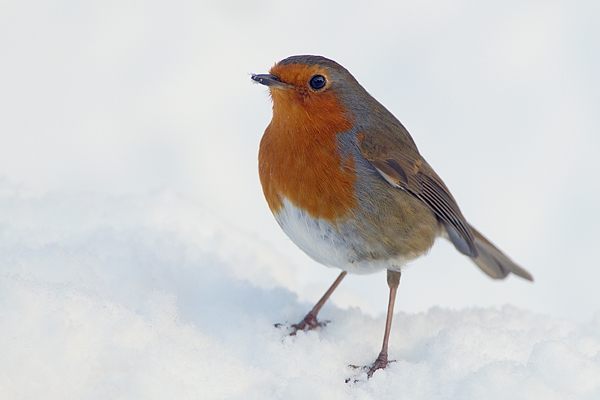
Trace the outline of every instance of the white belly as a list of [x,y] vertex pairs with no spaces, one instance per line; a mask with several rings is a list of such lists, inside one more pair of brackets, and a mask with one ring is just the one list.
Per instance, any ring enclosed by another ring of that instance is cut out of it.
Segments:
[[400,270],[409,260],[402,257],[375,259],[371,258],[367,260],[357,254],[366,253],[376,253],[376,249],[365,249],[365,241],[358,236],[351,223],[345,222],[335,226],[323,219],[316,219],[284,199],[282,209],[275,216],[280,226],[295,244],[316,261],[327,266],[340,268],[352,273],[363,274],[373,273],[385,269]]

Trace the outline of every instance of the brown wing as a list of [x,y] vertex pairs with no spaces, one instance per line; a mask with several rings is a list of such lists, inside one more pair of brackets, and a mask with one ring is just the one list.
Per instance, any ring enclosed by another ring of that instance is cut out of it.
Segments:
[[451,240],[458,250],[464,254],[474,258],[478,255],[474,238],[469,225],[463,216],[456,202],[448,189],[436,173],[420,155],[413,142],[402,125],[394,127],[394,131],[401,128],[402,131],[395,134],[390,130],[378,130],[377,134],[359,133],[360,143],[360,150],[362,154],[390,184],[408,192],[430,207],[437,217],[445,227]]

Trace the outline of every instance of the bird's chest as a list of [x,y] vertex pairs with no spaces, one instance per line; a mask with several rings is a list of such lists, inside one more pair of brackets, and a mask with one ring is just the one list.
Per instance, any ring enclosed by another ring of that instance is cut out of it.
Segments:
[[305,137],[299,134],[287,135],[275,130],[270,125],[261,141],[259,153],[259,173],[264,194],[270,208],[279,224],[287,235],[304,251],[315,260],[325,265],[339,267],[347,264],[349,257],[348,232],[341,230],[354,216],[358,204],[355,187],[357,179],[353,156],[343,156],[334,137],[328,137],[322,134]]
[[261,141],[259,153],[259,174],[265,197],[273,213],[280,211],[285,199],[293,205],[315,219],[322,219],[333,223],[337,220],[346,216],[358,205],[355,193],[355,184],[357,177],[354,166],[354,159],[351,155],[341,156],[335,135],[316,133],[309,135],[297,133],[282,133],[270,125]]

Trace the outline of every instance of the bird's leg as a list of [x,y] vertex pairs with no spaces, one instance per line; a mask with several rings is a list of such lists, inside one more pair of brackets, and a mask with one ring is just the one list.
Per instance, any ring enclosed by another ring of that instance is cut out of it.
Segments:
[[388,364],[388,344],[392,321],[396,295],[400,280],[401,273],[396,271],[387,270],[387,282],[390,290],[389,294],[389,298],[385,329],[383,343],[381,351],[374,363],[368,368],[367,377],[371,378],[375,371],[386,368]]
[[305,331],[310,330],[325,325],[317,320],[317,314],[345,276],[346,276],[347,272],[343,270],[331,286],[313,308],[304,318],[300,323],[291,326],[293,330],[289,335],[293,336],[300,330]]

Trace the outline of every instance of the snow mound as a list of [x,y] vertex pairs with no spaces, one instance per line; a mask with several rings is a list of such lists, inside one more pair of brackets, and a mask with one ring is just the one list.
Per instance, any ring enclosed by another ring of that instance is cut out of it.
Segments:
[[78,398],[175,398],[179,399],[262,398],[455,399],[596,399],[600,398],[600,313],[584,324],[537,314],[513,307],[453,310],[434,308],[423,314],[395,314],[390,346],[390,358],[398,360],[369,379],[348,365],[369,365],[377,355],[383,333],[384,317],[372,318],[357,308],[343,310],[327,304],[321,317],[331,321],[325,328],[291,337],[273,323],[296,323],[312,305],[299,303],[294,293],[295,269],[265,243],[214,218],[208,212],[168,191],[146,195],[102,198],[92,195],[52,195],[29,197],[4,184],[0,189],[0,352],[0,398]]

